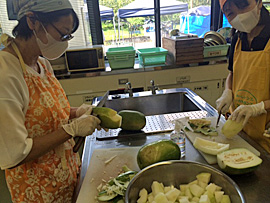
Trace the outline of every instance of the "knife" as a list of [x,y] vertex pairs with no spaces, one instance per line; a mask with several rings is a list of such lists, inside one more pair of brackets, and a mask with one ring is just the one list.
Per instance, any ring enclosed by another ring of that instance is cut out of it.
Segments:
[[[73,148],[73,152],[76,152],[74,153],[78,152],[78,151],[83,143],[84,143],[85,139],[85,137],[79,137],[79,138],[74,147]],[[107,91],[99,102],[97,106],[97,107],[101,107],[104,106],[105,103],[108,97],[109,93],[109,91]]]
[[221,111],[220,109],[219,114],[217,119],[216,128],[218,127],[219,120],[220,122],[221,115]]

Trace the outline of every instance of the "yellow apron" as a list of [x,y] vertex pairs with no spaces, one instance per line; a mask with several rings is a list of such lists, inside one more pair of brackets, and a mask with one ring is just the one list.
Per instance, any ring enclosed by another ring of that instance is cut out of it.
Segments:
[[[240,105],[250,105],[258,103],[270,99],[270,39],[268,42],[264,50],[260,51],[241,51],[242,44],[240,39],[238,39],[235,49],[234,57],[233,84],[233,91],[234,99],[232,107],[232,110],[234,110]],[[254,140],[258,143],[270,154],[270,139],[263,136],[265,129],[266,123],[270,122],[270,113],[269,113],[254,117],[250,118],[248,122],[244,128],[244,131]]]

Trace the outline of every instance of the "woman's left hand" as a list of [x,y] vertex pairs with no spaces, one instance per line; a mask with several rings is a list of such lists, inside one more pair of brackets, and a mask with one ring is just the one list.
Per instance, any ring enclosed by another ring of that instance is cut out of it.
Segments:
[[250,117],[253,117],[258,116],[264,113],[268,113],[267,112],[264,107],[264,103],[263,101],[261,102],[256,104],[250,105],[241,105],[235,109],[235,110],[232,114],[229,119],[236,120],[236,122],[240,122],[240,121],[244,120],[243,125],[244,127]]

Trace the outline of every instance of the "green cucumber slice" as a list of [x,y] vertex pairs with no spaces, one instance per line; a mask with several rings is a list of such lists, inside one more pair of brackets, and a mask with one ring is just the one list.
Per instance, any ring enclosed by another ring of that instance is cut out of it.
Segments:
[[102,193],[101,191],[97,197],[98,200],[101,201],[105,201],[103,202],[109,201],[115,198],[118,194],[115,193],[109,194],[108,195],[106,191],[102,191]]

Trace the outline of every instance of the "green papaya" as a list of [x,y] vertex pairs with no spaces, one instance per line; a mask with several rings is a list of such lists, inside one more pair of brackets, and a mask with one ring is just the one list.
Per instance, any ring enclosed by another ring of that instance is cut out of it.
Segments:
[[101,127],[111,129],[115,129],[120,127],[121,126],[122,118],[120,115],[118,115],[116,111],[110,108],[104,107],[94,107],[92,111],[93,111],[93,115],[96,115],[101,121]]
[[227,138],[231,138],[238,134],[243,128],[244,127],[243,124],[243,120],[239,121],[241,122],[237,122],[233,120],[228,119],[230,120],[227,120],[223,126],[221,131],[225,136]]
[[262,159],[257,156],[247,149],[245,148],[236,148],[228,150],[222,152],[217,155],[217,161],[219,166],[221,170],[228,174],[232,175],[236,175],[248,173],[252,172],[260,166],[262,162]]
[[122,117],[121,129],[126,130],[136,131],[140,130],[145,127],[146,123],[146,118],[144,114],[138,111],[128,110],[123,110],[117,113]]
[[179,146],[174,142],[170,140],[158,140],[160,141],[153,142],[144,146],[138,151],[137,158],[137,163],[140,169],[142,169],[152,164],[163,161],[172,160],[179,160],[181,157],[181,152]]

